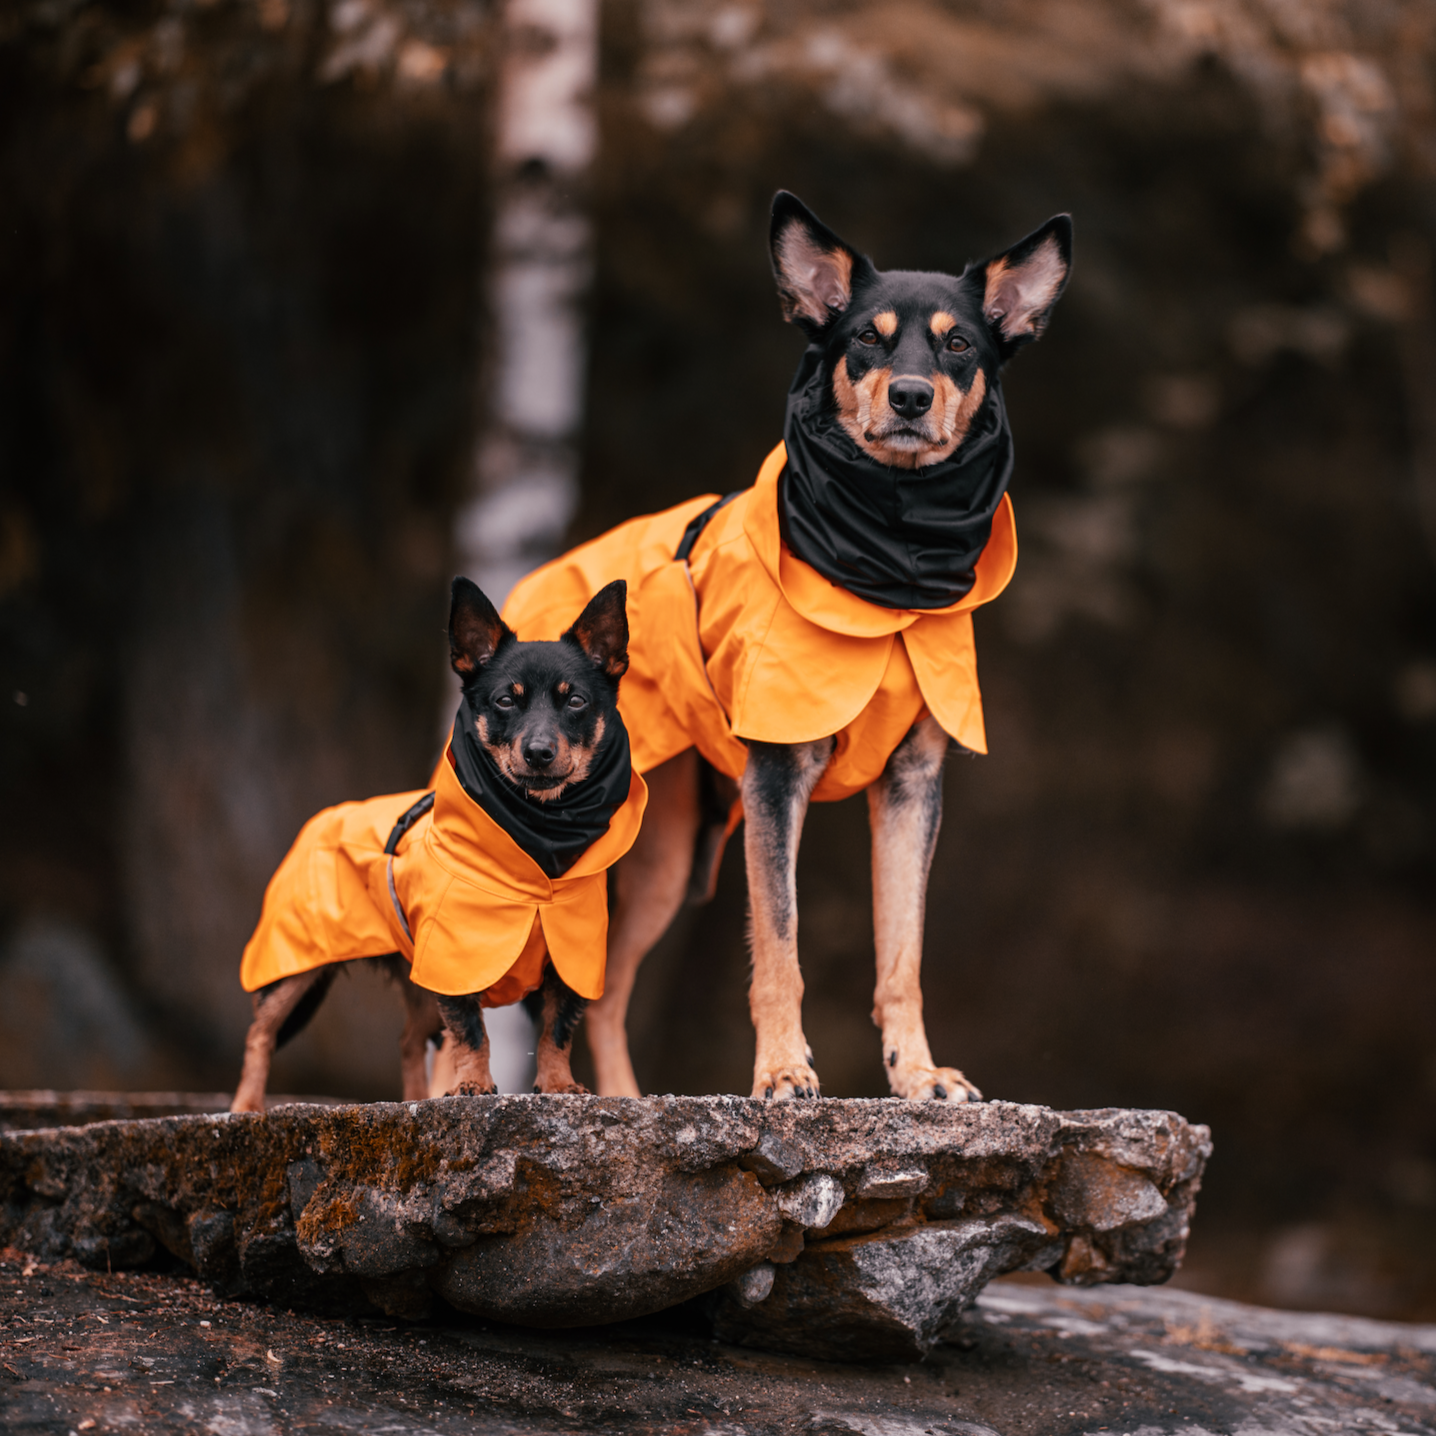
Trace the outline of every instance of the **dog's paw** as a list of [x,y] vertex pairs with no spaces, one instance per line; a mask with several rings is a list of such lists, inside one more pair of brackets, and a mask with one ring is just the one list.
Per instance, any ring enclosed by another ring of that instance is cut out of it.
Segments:
[[959,1071],[951,1068],[925,1068],[897,1069],[890,1072],[890,1084],[893,1095],[913,1100],[936,1100],[957,1103],[982,1100],[981,1091]]
[[770,1100],[786,1100],[818,1097],[820,1085],[818,1076],[811,1066],[805,1063],[796,1063],[765,1071],[756,1072],[752,1094],[754,1098]]
[[588,1089],[580,1083],[571,1080],[552,1085],[544,1086],[536,1084],[532,1089],[533,1093],[543,1095],[591,1095]]
[[497,1095],[497,1087],[492,1083],[485,1085],[470,1081],[466,1081],[458,1084],[449,1095],[474,1096]]

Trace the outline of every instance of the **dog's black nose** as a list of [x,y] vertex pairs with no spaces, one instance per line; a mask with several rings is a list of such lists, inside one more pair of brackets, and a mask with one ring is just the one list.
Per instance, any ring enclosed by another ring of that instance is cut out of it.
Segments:
[[556,755],[554,745],[542,740],[524,743],[522,750],[525,762],[530,768],[542,770],[552,764]]
[[929,411],[935,396],[932,384],[918,378],[905,377],[892,380],[888,389],[888,402],[894,412],[904,418],[915,418]]

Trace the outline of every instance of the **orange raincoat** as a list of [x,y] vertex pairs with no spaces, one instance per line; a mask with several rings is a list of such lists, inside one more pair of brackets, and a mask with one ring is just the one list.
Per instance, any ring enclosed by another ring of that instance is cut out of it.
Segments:
[[526,640],[555,639],[599,588],[617,578],[627,579],[630,663],[618,702],[630,735],[634,768],[643,773],[695,745],[709,762],[735,779],[744,771],[747,740],[792,744],[837,735],[836,751],[813,796],[818,801],[839,799],[871,786],[914,723],[930,712],[952,739],[971,751],[986,752],[971,611],[996,597],[1010,581],[1017,557],[1011,499],[1003,496],[968,594],[950,607],[932,610],[889,609],[851,595],[791,553],[781,540],[776,493],[787,454],[781,442],[767,458],[753,487],[713,514],[685,563],[674,560],[687,524],[717,499],[709,494],[666,511],[631,521],[551,562],[519,582],[502,616]]
[[631,848],[639,830],[648,790],[635,767],[628,796],[604,832],[565,874],[553,879],[463,790],[447,754],[436,769],[434,806],[405,832],[391,858],[384,849],[397,820],[425,795],[420,790],[339,805],[322,811],[307,823],[266,889],[261,920],[242,957],[241,979],[247,992],[328,963],[399,952],[410,961],[412,981],[444,996],[482,993],[485,1006],[507,1005],[540,986],[546,955],[570,989],[589,1000],[602,996],[606,961],[607,909],[606,870]]

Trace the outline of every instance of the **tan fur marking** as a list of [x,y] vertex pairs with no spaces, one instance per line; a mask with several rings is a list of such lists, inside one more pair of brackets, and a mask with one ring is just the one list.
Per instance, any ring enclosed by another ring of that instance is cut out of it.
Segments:
[[934,313],[930,319],[929,326],[932,333],[940,338],[947,334],[955,325],[957,321],[954,316],[945,311],[939,310]]
[[516,750],[516,745],[500,745],[485,742],[485,747],[503,774],[511,781],[518,785],[527,774],[527,770]]
[[759,789],[759,765],[751,755],[740,784],[745,808],[744,839],[749,885],[752,968],[749,1009],[755,1026],[756,1042],[753,1097],[783,1099],[817,1094],[820,1082],[810,1062],[800,1014],[804,985],[798,961],[796,867],[798,841],[809,799],[834,750],[832,738],[788,749],[798,769],[786,813],[777,812]]
[[926,891],[936,831],[920,790],[941,783],[941,768],[949,739],[931,717],[921,720],[890,760],[881,780],[868,790],[874,890],[874,927],[877,967],[873,1020],[882,1031],[884,1067],[894,1096],[929,1100],[942,1088],[940,1100],[961,1101],[981,1094],[957,1069],[935,1067],[925,1031],[920,974]]
[[966,437],[968,430],[986,395],[985,373],[979,368],[966,395],[944,375],[934,377],[935,386],[941,381],[938,393],[943,396],[945,404],[954,404],[949,418],[946,408],[942,425],[944,432],[950,435],[949,453],[956,449]]
[[858,445],[872,452],[872,445],[864,439],[876,420],[892,415],[885,398],[887,386],[891,378],[891,369],[871,369],[855,385],[848,376],[846,362],[840,359],[834,371],[833,385],[840,423]]
[[[869,371],[856,385],[849,379],[845,361],[840,360],[834,370],[833,387],[840,424],[862,450],[886,465],[907,469],[926,467],[950,456],[962,442],[987,393],[984,371],[978,369],[966,394],[940,370],[929,376],[935,391],[933,407],[921,421],[903,421],[893,414],[886,397],[892,371],[886,369]],[[900,431],[910,436],[915,428],[926,437],[915,444],[910,438],[901,446],[885,442],[885,435]]]
[[306,992],[321,976],[322,968],[285,978],[270,988],[254,993],[252,1000],[254,1017],[247,1035],[242,1073],[230,1108],[231,1112],[263,1112],[270,1065],[279,1030]]
[[572,1031],[567,1045],[560,1047],[555,1040],[554,1033],[559,1003],[559,995],[553,983],[547,979],[542,989],[542,1006],[541,1031],[536,1051],[536,1068],[535,1089],[542,1094],[587,1094],[588,1089],[574,1079],[571,1068]]
[[[606,730],[605,721],[601,716],[596,720],[594,739],[590,746],[582,747],[572,744],[561,734],[556,735],[556,750],[552,773],[540,775],[534,773],[523,759],[517,742],[501,745],[487,743],[483,728],[479,733],[500,771],[513,782],[526,788],[530,797],[539,802],[551,801],[560,797],[569,786],[582,781],[589,775],[594,757]],[[536,787],[530,780],[541,776],[552,781],[552,786]]]
[[873,326],[885,337],[891,337],[896,332],[898,325],[898,317],[894,311],[889,310],[878,314],[872,320]]
[[838,409],[840,421],[852,433],[849,422],[856,419],[858,402],[856,391],[848,374],[845,360],[839,359],[834,371],[833,380],[833,390]]
[[525,691],[522,683],[516,682],[511,684],[511,689],[514,696],[521,697]]
[[486,716],[481,714],[476,716],[475,721],[475,728],[480,742],[489,747],[488,725]]
[[490,1044],[486,1033],[483,1049],[477,1052],[459,1042],[450,1034],[444,1046],[453,1045],[453,1069],[454,1085],[450,1090],[451,1095],[488,1095],[496,1091],[489,1064]]
[[557,684],[557,693],[561,696],[566,696],[571,690],[571,685],[566,680]]
[[400,1041],[402,1092],[404,1101],[422,1100],[429,1095],[425,1066],[427,1041],[442,1032],[444,1026],[434,995],[409,981],[406,974],[408,964],[397,958],[402,967],[390,967],[390,975],[400,988],[405,1004],[405,1022]]

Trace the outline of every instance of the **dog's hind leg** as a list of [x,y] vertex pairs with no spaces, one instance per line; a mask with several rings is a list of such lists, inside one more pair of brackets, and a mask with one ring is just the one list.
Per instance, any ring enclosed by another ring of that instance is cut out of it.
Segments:
[[624,1022],[637,971],[645,955],[667,930],[683,903],[692,869],[700,818],[698,753],[692,748],[647,773],[649,797],[643,825],[633,847],[614,869],[615,901],[610,924],[604,994],[588,1012],[587,1035],[600,1095],[641,1096],[629,1055]]
[[444,1023],[434,994],[414,984],[409,978],[409,963],[401,956],[394,954],[374,960],[399,988],[405,1007],[405,1022],[400,1041],[402,1090],[404,1101],[422,1100],[429,1095],[426,1067],[426,1049],[428,1041],[435,1038],[444,1031]]
[[446,1029],[445,1047],[452,1045],[455,1076],[455,1083],[448,1095],[491,1095],[497,1090],[490,1071],[490,1044],[483,1020],[479,994],[459,996],[438,996],[436,1001]]
[[949,738],[929,716],[916,725],[892,755],[880,779],[868,791],[871,830],[877,975],[873,1020],[882,1032],[884,1062],[892,1094],[904,1098],[961,1101],[981,1098],[979,1090],[955,1069],[934,1067],[924,1024],[920,975],[927,883],[941,819],[943,762]]
[[574,1080],[571,1069],[571,1051],[573,1039],[588,1002],[569,989],[550,962],[546,969],[542,986],[538,992],[525,999],[525,1003],[537,1006],[540,1032],[536,1054],[537,1066],[534,1092],[547,1094],[587,1094],[587,1089]]
[[319,967],[272,983],[256,992],[253,999],[254,1017],[246,1038],[242,1073],[230,1108],[231,1112],[263,1112],[270,1067],[274,1051],[304,1026],[318,1007],[335,975],[333,967]]
[[835,748],[831,738],[805,744],[787,745],[749,742],[748,762],[741,783],[745,820],[745,852],[749,890],[753,971],[749,1004],[757,1036],[753,1096],[760,1098],[814,1097],[820,1087],[802,1029],[801,1006],[804,987],[798,959],[796,867],[799,838],[811,796]]

